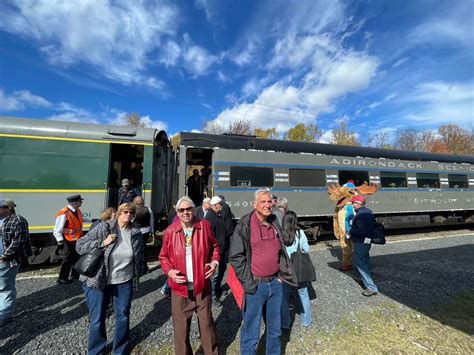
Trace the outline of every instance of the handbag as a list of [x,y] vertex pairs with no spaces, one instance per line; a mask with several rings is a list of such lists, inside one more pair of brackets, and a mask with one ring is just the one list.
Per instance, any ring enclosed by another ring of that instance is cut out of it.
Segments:
[[310,258],[310,255],[301,250],[300,245],[300,239],[298,236],[298,241],[297,250],[291,254],[291,262],[293,266],[298,283],[311,282],[316,281],[316,274],[315,269]]
[[73,268],[79,273],[88,277],[94,277],[97,273],[101,265],[101,263],[104,257],[105,248],[100,248],[98,247],[93,249],[87,253],[81,256],[79,260],[74,264]]
[[382,224],[375,221],[374,224],[374,235],[372,239],[372,243],[375,244],[383,245],[386,244],[386,239],[384,233],[384,227]]

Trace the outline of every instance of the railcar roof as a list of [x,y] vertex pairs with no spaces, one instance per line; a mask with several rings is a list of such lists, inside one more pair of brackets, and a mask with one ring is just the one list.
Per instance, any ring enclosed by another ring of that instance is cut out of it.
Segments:
[[153,143],[158,130],[151,128],[140,128],[124,126],[104,125],[91,124],[72,122],[32,119],[0,116],[0,133],[4,134],[41,136],[77,139],[100,140],[130,141],[145,142]]
[[474,164],[474,156],[438,154],[425,152],[418,152],[376,148],[358,147],[341,145],[317,143],[298,142],[270,139],[263,139],[252,136],[230,135],[217,135],[187,132],[180,132],[181,145],[205,148],[216,148],[255,150],[268,151],[275,151],[293,153],[305,153],[355,157],[396,159],[414,161],[430,161]]

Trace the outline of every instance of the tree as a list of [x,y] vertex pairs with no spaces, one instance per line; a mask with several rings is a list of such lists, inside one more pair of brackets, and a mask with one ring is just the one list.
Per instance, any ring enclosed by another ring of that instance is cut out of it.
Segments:
[[263,138],[270,139],[274,138],[275,139],[279,138],[279,135],[275,128],[263,129],[259,128],[255,128],[254,131],[254,135],[259,138]]
[[356,133],[349,130],[347,126],[347,122],[346,121],[342,121],[340,125],[337,129],[332,132],[333,139],[333,143],[343,145],[358,146],[360,145],[357,139]]
[[134,112],[127,114],[124,116],[124,120],[127,126],[141,128],[143,128],[147,126],[145,122],[143,122],[141,117],[138,113]]
[[428,130],[421,131],[411,128],[407,128],[398,131],[396,137],[396,148],[403,150],[412,151],[430,151],[434,143],[435,139],[432,131]]
[[170,145],[175,148],[179,147],[180,139],[180,135],[179,133],[177,134],[172,137],[171,137],[170,141]]
[[[439,138],[435,139],[436,147],[443,146],[446,153],[450,153],[455,154],[474,155],[474,136],[472,131],[470,132],[456,125],[452,124],[442,125],[438,129]],[[438,151],[441,152],[445,152],[443,151]]]
[[251,135],[252,131],[251,130],[251,123],[249,120],[241,119],[236,119],[228,124],[226,127],[225,125],[214,121],[209,121],[204,124],[203,132],[213,134],[221,134],[226,133],[240,135]]
[[369,134],[366,139],[363,145],[369,147],[379,148],[390,149],[394,149],[394,148],[393,144],[389,143],[391,142],[391,137],[389,132],[383,131],[385,132],[378,132],[374,134]]
[[302,123],[298,123],[295,127],[289,129],[284,135],[284,139],[292,141],[317,142],[318,142],[321,133],[316,125],[306,125]]

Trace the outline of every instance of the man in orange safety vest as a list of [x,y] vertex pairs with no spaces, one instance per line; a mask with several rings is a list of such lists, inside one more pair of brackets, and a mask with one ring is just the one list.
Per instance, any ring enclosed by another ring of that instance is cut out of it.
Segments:
[[82,204],[83,200],[79,194],[67,197],[68,205],[59,211],[56,215],[55,225],[53,234],[58,244],[58,249],[65,249],[63,258],[58,277],[57,283],[62,284],[68,284],[73,282],[69,277],[72,269],[72,278],[78,278],[78,273],[72,268],[74,264],[79,258],[79,256],[75,249],[76,241],[82,237],[83,233],[82,229],[83,225],[83,218],[81,210],[79,208]]

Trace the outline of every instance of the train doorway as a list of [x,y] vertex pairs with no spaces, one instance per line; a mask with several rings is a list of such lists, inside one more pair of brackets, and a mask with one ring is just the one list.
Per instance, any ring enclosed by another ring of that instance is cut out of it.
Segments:
[[121,186],[122,179],[128,179],[130,183],[130,187],[137,191],[138,195],[142,195],[143,170],[144,146],[131,144],[110,144],[110,155],[109,172],[107,186],[107,207],[117,207],[118,201],[118,191]]
[[213,184],[212,173],[212,159],[213,149],[194,148],[188,148],[186,151],[186,193],[194,202],[197,206],[201,205],[204,198],[212,195]]

